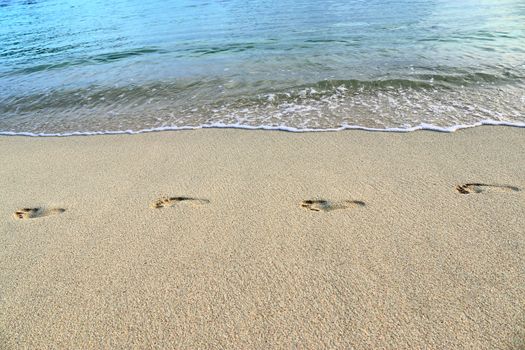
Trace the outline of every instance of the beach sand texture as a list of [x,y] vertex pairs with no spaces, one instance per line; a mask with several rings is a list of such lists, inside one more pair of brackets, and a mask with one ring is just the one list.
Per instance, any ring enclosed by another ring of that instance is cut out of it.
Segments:
[[525,129],[504,127],[480,127],[451,133],[415,132],[406,134],[353,131],[327,133],[296,133],[215,129],[130,135],[54,138],[0,137],[0,347],[4,349],[33,348],[93,349],[110,348],[251,349],[524,349],[525,339]]

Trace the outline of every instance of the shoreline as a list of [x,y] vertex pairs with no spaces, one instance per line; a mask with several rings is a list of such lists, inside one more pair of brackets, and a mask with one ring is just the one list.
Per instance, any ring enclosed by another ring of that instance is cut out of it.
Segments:
[[357,130],[307,133],[226,129],[185,130],[178,133],[152,132],[135,135],[96,135],[89,137],[0,137],[0,246],[0,342],[8,348],[25,347],[54,348],[147,347],[204,348],[430,348],[514,349],[525,345],[525,162],[520,151],[525,149],[525,127],[481,126],[452,132],[373,132]]
[[520,128],[525,128],[525,122],[515,122],[499,121],[488,119],[471,124],[457,125],[446,127],[442,127],[429,124],[422,124],[408,128],[401,128],[397,127],[391,128],[376,128],[357,125],[346,125],[335,128],[320,129],[304,128],[303,129],[284,126],[254,126],[216,123],[197,126],[182,126],[160,127],[136,130],[92,131],[81,131],[58,133],[42,133],[22,132],[0,131],[0,136],[50,137],[90,136],[117,135],[136,135],[148,133],[164,132],[198,130],[215,129],[249,130],[256,131],[276,131],[298,133],[336,132],[357,130],[358,131],[396,133],[408,133],[416,131],[428,131],[449,133],[467,129],[476,128],[482,126],[492,126]]

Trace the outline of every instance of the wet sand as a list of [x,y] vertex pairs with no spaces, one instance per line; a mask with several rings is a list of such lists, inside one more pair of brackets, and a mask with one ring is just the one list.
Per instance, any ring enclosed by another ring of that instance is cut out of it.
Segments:
[[355,131],[298,134],[282,132],[213,129],[128,135],[54,138],[0,137],[0,348],[97,348],[257,349],[294,348],[417,349],[521,349],[525,342],[525,129],[505,127],[480,127],[451,133],[417,132],[404,134]]

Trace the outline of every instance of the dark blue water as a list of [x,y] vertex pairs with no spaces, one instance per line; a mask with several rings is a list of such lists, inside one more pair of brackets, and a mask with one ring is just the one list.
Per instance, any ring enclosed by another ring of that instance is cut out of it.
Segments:
[[525,125],[525,0],[361,0],[286,0],[158,1],[0,0],[0,132],[58,134],[214,126],[227,126],[317,130],[359,127],[379,129],[410,129],[422,127],[449,129],[482,123]]

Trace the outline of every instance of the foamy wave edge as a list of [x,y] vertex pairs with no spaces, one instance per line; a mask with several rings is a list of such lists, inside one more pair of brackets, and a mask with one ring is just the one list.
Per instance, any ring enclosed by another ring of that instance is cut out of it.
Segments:
[[423,123],[414,127],[400,128],[373,128],[357,125],[345,125],[335,128],[326,128],[322,129],[310,128],[297,128],[286,126],[267,126],[265,125],[255,126],[239,124],[227,124],[219,123],[207,124],[196,126],[169,126],[150,128],[137,130],[93,131],[80,131],[60,133],[41,133],[0,131],[0,136],[17,136],[40,137],[58,137],[81,136],[106,135],[130,134],[139,134],[152,132],[188,130],[209,129],[234,129],[257,130],[266,130],[292,132],[296,133],[317,132],[332,132],[348,130],[359,130],[377,132],[396,132],[404,133],[422,130],[451,133],[458,130],[476,127],[485,125],[514,127],[525,128],[525,122],[513,122],[490,120],[483,120],[473,124],[461,125],[455,125],[447,127],[442,127],[430,124]]

